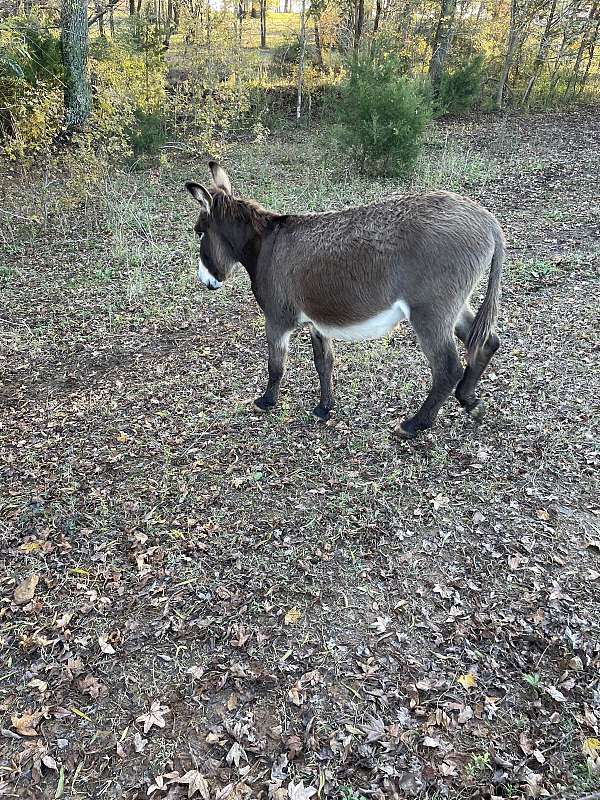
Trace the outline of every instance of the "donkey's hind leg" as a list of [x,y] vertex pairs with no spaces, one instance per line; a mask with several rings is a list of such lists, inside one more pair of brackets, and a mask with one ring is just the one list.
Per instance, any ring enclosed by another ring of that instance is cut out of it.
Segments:
[[320,401],[313,411],[313,413],[319,420],[326,421],[329,417],[331,411],[335,404],[333,394],[332,374],[334,361],[334,353],[331,341],[330,339],[321,335],[312,324],[310,328],[315,367],[319,376],[320,388]]
[[[478,398],[475,392],[478,383],[483,373],[500,344],[498,336],[492,332],[488,338],[484,346],[477,355],[475,364],[467,366],[462,379],[458,385],[455,393],[458,401],[472,418],[476,420],[481,420],[485,413],[485,403]],[[471,308],[466,303],[455,325],[455,333],[462,342],[466,343],[475,315]]]
[[413,311],[411,315],[411,322],[430,365],[432,373],[432,384],[429,394],[421,407],[415,415],[398,424],[396,431],[399,436],[409,439],[414,437],[418,432],[432,426],[442,405],[450,395],[464,373],[457,352],[452,329],[452,324],[446,325],[440,320],[433,319],[426,314]]

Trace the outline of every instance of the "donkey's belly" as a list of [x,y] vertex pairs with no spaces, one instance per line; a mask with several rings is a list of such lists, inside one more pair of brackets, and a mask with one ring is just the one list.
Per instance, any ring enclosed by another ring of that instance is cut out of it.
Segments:
[[392,330],[403,320],[409,318],[410,310],[406,303],[402,300],[398,300],[387,309],[369,318],[352,324],[342,326],[330,324],[312,319],[302,312],[299,319],[300,324],[311,323],[322,336],[336,340],[359,341],[381,338]]

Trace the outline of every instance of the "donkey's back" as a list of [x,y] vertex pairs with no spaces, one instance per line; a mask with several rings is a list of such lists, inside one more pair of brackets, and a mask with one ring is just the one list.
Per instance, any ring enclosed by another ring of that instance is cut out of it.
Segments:
[[385,201],[335,212],[287,217],[278,237],[274,254],[273,271],[287,274],[301,296],[316,294],[332,299],[332,306],[344,305],[346,292],[356,297],[369,285],[370,303],[384,307],[400,296],[410,306],[436,299],[431,293],[463,295],[465,290],[471,291],[474,283],[489,266],[496,246],[503,241],[502,232],[496,218],[479,204],[451,192],[439,192],[391,197]]

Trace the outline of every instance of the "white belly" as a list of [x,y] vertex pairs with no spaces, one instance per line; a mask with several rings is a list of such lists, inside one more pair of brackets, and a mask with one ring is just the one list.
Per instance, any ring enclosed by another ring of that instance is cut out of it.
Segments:
[[299,324],[311,323],[322,336],[336,340],[353,341],[360,341],[381,338],[391,331],[402,321],[410,317],[410,309],[403,300],[397,300],[387,309],[363,321],[345,326],[337,326],[315,321],[301,312]]

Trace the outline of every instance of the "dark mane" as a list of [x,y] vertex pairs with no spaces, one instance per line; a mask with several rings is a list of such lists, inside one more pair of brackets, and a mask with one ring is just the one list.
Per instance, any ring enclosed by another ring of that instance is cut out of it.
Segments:
[[258,203],[250,199],[238,198],[221,191],[216,191],[213,195],[212,215],[220,222],[232,221],[247,224],[259,235],[263,235],[274,223],[284,218],[280,215],[264,208]]

